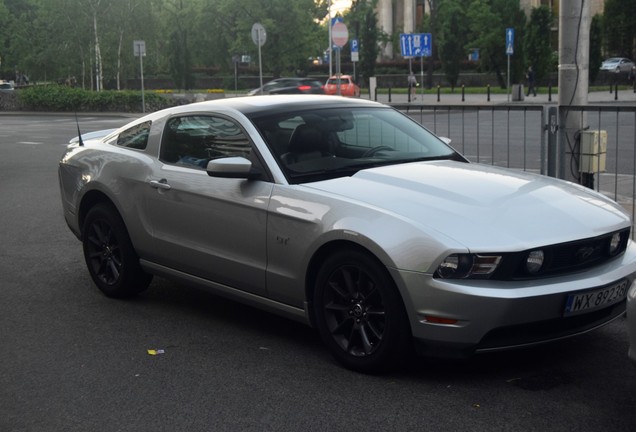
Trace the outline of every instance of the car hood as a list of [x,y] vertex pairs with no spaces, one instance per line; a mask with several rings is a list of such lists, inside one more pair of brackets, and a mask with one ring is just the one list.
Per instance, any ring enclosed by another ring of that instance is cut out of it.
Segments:
[[451,238],[470,249],[503,252],[526,249],[592,237],[629,226],[629,217],[616,203],[589,189],[567,182],[529,173],[490,166],[449,161],[404,164],[363,170],[353,176],[313,183],[307,186],[405,218],[429,233],[434,230]]

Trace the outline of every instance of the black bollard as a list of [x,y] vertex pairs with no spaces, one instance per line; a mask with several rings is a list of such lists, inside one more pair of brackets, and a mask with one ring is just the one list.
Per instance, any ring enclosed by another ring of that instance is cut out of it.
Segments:
[[465,86],[466,85],[462,84],[462,102],[465,102]]
[[618,84],[615,84],[614,99],[614,100],[618,100]]
[[392,89],[390,86],[388,89],[388,102],[391,103],[392,99]]
[[440,95],[441,87],[438,83],[437,90],[437,102],[440,102]]
[[490,94],[490,84],[488,84],[487,87],[487,100],[489,103],[491,99]]

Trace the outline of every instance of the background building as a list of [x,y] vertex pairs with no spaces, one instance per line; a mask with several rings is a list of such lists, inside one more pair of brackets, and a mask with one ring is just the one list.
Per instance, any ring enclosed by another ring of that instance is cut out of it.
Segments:
[[[530,15],[532,9],[544,5],[549,6],[551,10],[555,10],[553,9],[558,7],[559,0],[520,0],[520,7],[525,11],[526,15]],[[590,15],[593,16],[597,14],[602,14],[604,9],[604,0],[589,0],[590,7]]]
[[[430,13],[429,0],[379,0],[377,7],[378,24],[380,29],[385,33],[390,36],[401,33],[414,33],[418,22],[420,23],[424,14]],[[532,9],[544,5],[548,6],[554,13],[558,13],[559,0],[520,0],[520,6],[529,18]],[[604,8],[604,0],[589,0],[590,4],[590,15],[603,14]],[[392,59],[399,55],[399,53],[394,53],[392,44],[387,44],[381,52],[381,59]],[[557,19],[554,24],[558,23]],[[554,31],[558,31],[555,27]]]
[[[420,22],[424,13],[428,10],[428,4],[426,0],[379,0],[377,7],[378,24],[381,30],[388,35],[392,35],[402,33],[414,33],[416,26],[416,22]],[[393,59],[394,55],[400,53],[393,53],[393,47],[388,43],[381,52],[382,59]]]

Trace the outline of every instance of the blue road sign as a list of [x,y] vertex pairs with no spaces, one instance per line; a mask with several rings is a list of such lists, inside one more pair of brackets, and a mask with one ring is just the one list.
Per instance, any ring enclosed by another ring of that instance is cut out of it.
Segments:
[[400,34],[400,41],[401,53],[403,57],[409,57],[413,56],[412,51],[412,34]]
[[422,34],[400,34],[400,47],[402,56],[407,57],[426,57],[431,56],[432,36],[430,33],[424,33]]
[[421,50],[420,56],[429,57],[431,56],[432,50],[432,35],[429,33],[425,33],[423,34],[419,34],[419,35]]
[[350,42],[350,48],[352,53],[357,52],[359,52],[359,44],[357,39],[352,39]]
[[506,31],[506,55],[510,56],[514,54],[514,28],[507,28]]

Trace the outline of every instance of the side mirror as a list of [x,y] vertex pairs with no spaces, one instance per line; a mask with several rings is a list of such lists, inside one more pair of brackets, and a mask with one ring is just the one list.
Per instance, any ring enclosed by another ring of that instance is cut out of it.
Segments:
[[441,136],[440,135],[439,139],[442,140],[445,144],[450,145],[452,141],[450,138]]
[[259,173],[253,172],[252,167],[252,162],[243,157],[227,157],[223,158],[218,158],[209,161],[206,170],[209,176],[214,177],[227,178],[250,179],[259,176]]

